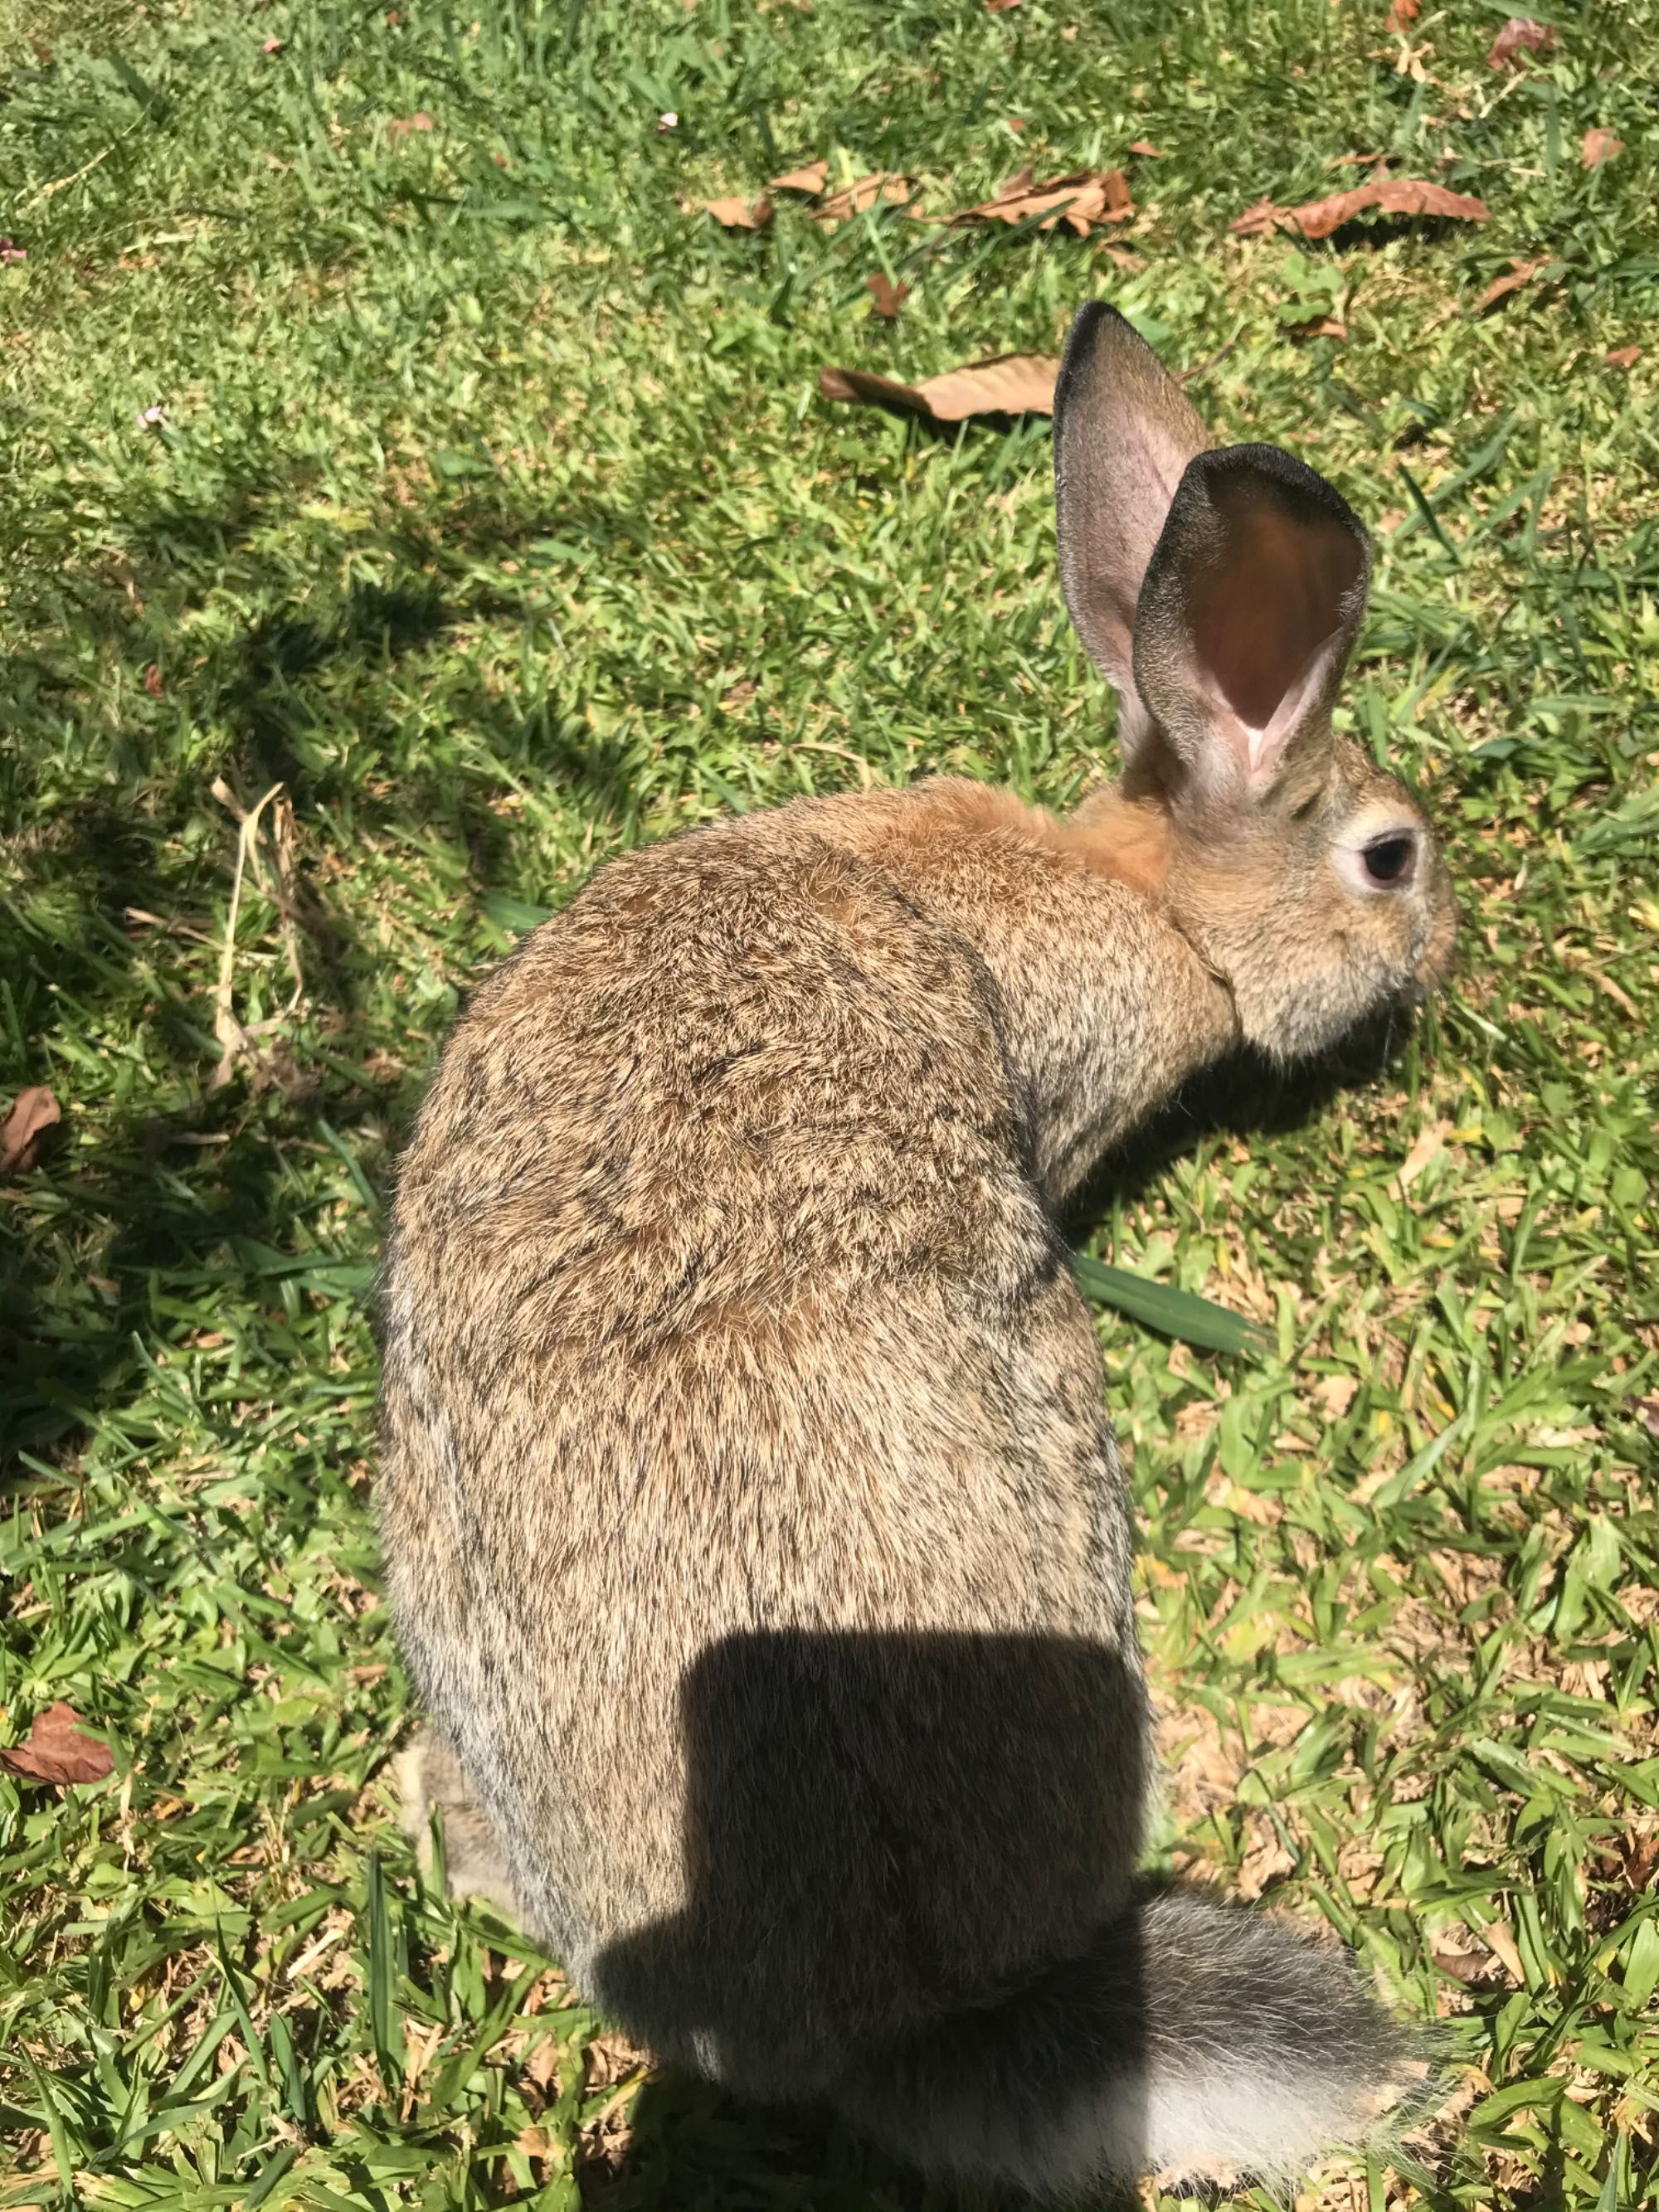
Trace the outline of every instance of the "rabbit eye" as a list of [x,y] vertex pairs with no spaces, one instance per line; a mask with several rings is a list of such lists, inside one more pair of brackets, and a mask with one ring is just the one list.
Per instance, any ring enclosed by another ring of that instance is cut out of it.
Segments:
[[1401,834],[1378,839],[1364,848],[1360,859],[1366,876],[1371,883],[1383,886],[1397,886],[1409,880],[1415,855],[1415,841],[1410,835]]

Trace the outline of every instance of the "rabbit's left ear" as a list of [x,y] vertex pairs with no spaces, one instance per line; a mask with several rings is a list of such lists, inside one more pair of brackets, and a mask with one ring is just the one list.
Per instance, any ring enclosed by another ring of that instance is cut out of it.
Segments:
[[1328,712],[1365,607],[1371,562],[1365,529],[1334,487],[1304,463],[1274,447],[1240,445],[1197,455],[1183,472],[1141,587],[1134,628],[1133,672],[1137,689],[1177,770],[1182,795],[1211,817],[1302,793],[1324,775],[1332,744]]

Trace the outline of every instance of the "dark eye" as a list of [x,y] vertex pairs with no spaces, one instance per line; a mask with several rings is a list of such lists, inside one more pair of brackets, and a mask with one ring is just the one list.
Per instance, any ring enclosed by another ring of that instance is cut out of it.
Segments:
[[1364,873],[1372,883],[1381,885],[1397,885],[1409,880],[1415,854],[1415,841],[1410,835],[1403,834],[1380,838],[1364,848],[1361,855]]

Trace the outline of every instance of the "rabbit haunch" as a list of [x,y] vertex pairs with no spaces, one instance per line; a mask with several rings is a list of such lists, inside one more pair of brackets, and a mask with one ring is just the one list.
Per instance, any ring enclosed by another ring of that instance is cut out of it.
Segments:
[[820,2098],[930,2168],[1069,2191],[1105,2173],[1291,2174],[1327,2145],[1368,2131],[1406,2042],[1341,1957],[1268,1917],[1136,1883],[1152,1753],[1131,1589],[1131,1527],[1091,1323],[1071,1278],[1054,1213],[1105,1148],[1241,1037],[1288,1057],[1431,987],[1449,955],[1455,911],[1429,826],[1403,788],[1330,733],[1329,707],[1364,597],[1366,539],[1340,499],[1302,465],[1255,447],[1210,453],[1183,398],[1125,324],[1088,308],[1075,326],[1056,398],[1061,579],[1083,640],[1121,695],[1126,780],[1062,822],[961,779],[796,803],[623,856],[479,987],[452,1036],[404,1160],[387,1267],[381,1516],[398,1629],[437,1732],[407,1763],[412,1816],[445,1808],[471,1887],[508,1897],[593,1998],[661,2054],[759,2096]]

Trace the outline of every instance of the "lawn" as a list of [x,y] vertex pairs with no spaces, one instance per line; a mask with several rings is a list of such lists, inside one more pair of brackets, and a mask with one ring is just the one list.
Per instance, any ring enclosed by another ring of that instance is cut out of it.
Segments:
[[[64,1699],[109,1741],[112,1774],[63,1789],[0,1773],[2,2203],[112,2206],[900,2208],[915,2184],[833,2130],[660,2081],[509,1928],[421,1884],[397,1828],[391,1763],[412,1715],[382,1605],[372,1522],[374,1253],[394,1151],[467,983],[611,853],[735,808],[951,767],[1060,803],[1111,762],[1111,707],[1069,632],[1054,578],[1047,422],[991,416],[949,433],[818,395],[825,366],[916,379],[993,353],[1052,351],[1079,301],[1109,296],[1161,347],[1219,434],[1289,443],[1329,474],[1376,531],[1378,582],[1344,713],[1416,781],[1445,827],[1467,912],[1461,969],[1389,1061],[1206,1088],[1103,1177],[1073,1231],[1080,1249],[1263,1323],[1253,1352],[1214,1352],[1101,1309],[1102,1356],[1143,1515],[1143,1615],[1171,1771],[1154,1857],[1342,1934],[1407,2012],[1442,2020],[1444,2110],[1386,2160],[1328,2167],[1297,2203],[1341,2209],[1659,2203],[1659,1303],[1653,1080],[1659,1069],[1659,513],[1655,504],[1659,27],[1633,0],[1560,7],[1555,44],[1488,64],[1504,6],[1378,0],[591,0],[0,1],[0,1095],[49,1085],[64,1119],[0,1193],[0,1444],[8,1456],[0,1744]],[[700,206],[818,158],[834,185],[888,170],[936,215],[983,202],[1015,170],[1122,169],[1134,212],[1091,231],[918,222],[890,201],[832,226],[784,191],[768,228],[724,230]],[[1364,155],[1484,203],[1488,217],[1358,215],[1323,241],[1229,230],[1263,196],[1289,207],[1368,180]]]

